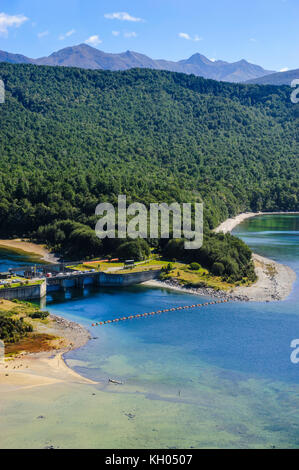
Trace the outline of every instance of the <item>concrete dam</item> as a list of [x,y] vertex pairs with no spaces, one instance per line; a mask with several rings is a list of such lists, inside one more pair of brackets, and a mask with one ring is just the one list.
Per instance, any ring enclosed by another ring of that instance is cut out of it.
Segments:
[[[60,291],[64,291],[69,288],[83,288],[88,285],[99,286],[126,286],[141,283],[158,277],[161,271],[160,269],[151,270],[120,274],[122,273],[109,273],[101,271],[92,271],[78,272],[68,269],[64,272],[60,272],[59,265],[52,265],[51,268],[52,273],[51,277],[43,277],[38,279],[35,284],[12,287],[4,287],[0,289],[0,297],[9,300],[17,299],[22,300],[41,299],[51,292]],[[26,271],[26,267],[14,268],[14,272]],[[45,270],[45,266],[41,269]]]

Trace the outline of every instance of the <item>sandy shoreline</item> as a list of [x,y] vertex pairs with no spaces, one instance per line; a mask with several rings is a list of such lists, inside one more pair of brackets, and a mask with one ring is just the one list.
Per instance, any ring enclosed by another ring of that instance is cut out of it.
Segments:
[[0,248],[6,248],[23,252],[34,255],[49,263],[55,263],[60,259],[56,255],[48,251],[45,246],[20,239],[14,239],[12,240],[8,239],[4,240],[0,239]]
[[90,339],[90,335],[88,331],[80,325],[55,315],[50,315],[51,326],[45,325],[39,326],[38,333],[47,333],[57,337],[57,349],[31,354],[21,353],[13,358],[6,358],[3,364],[0,361],[0,393],[9,392],[59,383],[61,382],[68,383],[72,382],[90,384],[96,384],[96,382],[83,377],[66,365],[63,356],[68,351],[82,347]]
[[192,288],[182,287],[177,279],[163,281],[155,280],[147,281],[142,284],[150,287],[165,288],[175,290],[183,293],[208,297],[226,299],[232,301],[244,301],[265,302],[285,300],[291,293],[296,277],[295,272],[289,267],[273,261],[272,260],[253,253],[253,259],[258,280],[250,286],[244,287],[243,286],[237,287],[230,291],[215,290],[211,288]]
[[246,212],[238,215],[232,218],[229,218],[223,222],[217,227],[214,230],[215,234],[221,232],[226,233],[231,232],[234,228],[245,220],[249,218],[250,218],[262,215],[274,215],[295,214],[299,214],[299,212],[255,212],[257,213],[251,212]]

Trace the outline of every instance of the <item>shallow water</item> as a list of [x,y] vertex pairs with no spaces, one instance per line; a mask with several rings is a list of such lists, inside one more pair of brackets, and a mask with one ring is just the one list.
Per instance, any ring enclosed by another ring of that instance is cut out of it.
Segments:
[[[167,314],[90,329],[94,338],[84,347],[66,355],[67,363],[82,375],[100,381],[99,385],[54,385],[15,394],[0,401],[1,423],[0,447],[44,447],[51,444],[57,447],[145,448],[236,447],[299,447],[299,366],[290,362],[290,340],[299,337],[298,276],[296,286],[287,301],[272,303],[228,303]],[[79,322],[89,328],[93,322],[136,313],[142,313],[178,305],[187,305],[200,302],[199,297],[165,290],[137,286],[124,289],[113,288],[96,290],[70,291],[65,294],[48,297],[46,309]],[[290,265],[299,275],[299,216],[262,216],[247,220],[235,229],[235,233],[246,241],[256,252]],[[123,381],[123,385],[108,384],[109,377]],[[36,420],[38,415],[46,415],[44,420]]]
[[41,263],[40,257],[28,253],[28,254],[20,250],[13,250],[5,248],[0,246],[0,272],[5,272],[10,268],[24,266],[29,266],[33,265],[37,263]]

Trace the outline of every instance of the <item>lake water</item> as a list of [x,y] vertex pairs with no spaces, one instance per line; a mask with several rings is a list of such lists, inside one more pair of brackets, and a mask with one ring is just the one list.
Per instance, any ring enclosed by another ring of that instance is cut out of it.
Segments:
[[[50,445],[57,447],[140,448],[188,448],[195,447],[240,448],[299,447],[299,366],[290,361],[290,342],[299,336],[299,294],[298,277],[291,296],[285,301],[266,303],[228,303],[149,317],[91,329],[91,323],[125,315],[153,311],[174,306],[199,303],[202,298],[167,290],[142,287],[95,289],[80,291],[68,291],[65,295],[57,294],[47,298],[47,310],[83,324],[92,331],[93,339],[82,348],[66,355],[66,362],[79,373],[100,383],[96,386],[75,384],[66,386],[61,384],[25,392],[7,400],[1,412],[6,425],[4,437],[0,438],[0,447],[43,447]],[[236,228],[234,233],[243,239],[258,253],[289,265],[299,274],[299,217],[294,215],[274,216],[269,215],[249,219]],[[123,385],[108,384],[108,377],[123,381]],[[46,420],[36,420],[37,415],[46,415]]]

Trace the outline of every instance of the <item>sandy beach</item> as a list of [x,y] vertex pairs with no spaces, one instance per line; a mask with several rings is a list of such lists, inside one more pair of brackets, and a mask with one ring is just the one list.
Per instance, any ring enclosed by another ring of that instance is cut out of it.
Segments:
[[238,225],[246,219],[254,217],[258,215],[262,215],[262,213],[261,212],[257,213],[249,212],[247,213],[242,213],[238,215],[233,218],[229,218],[222,222],[218,227],[214,229],[214,232],[217,233],[221,232],[226,233],[230,232]]
[[269,215],[298,214],[299,212],[255,212],[257,213],[251,212],[246,212],[238,215],[232,218],[228,218],[217,227],[214,230],[215,234],[221,232],[226,233],[231,232],[234,228],[245,220],[249,218],[250,218],[262,215]]
[[28,241],[20,239],[14,239],[12,240],[8,239],[2,240],[1,238],[0,243],[0,247],[20,251],[34,255],[40,258],[40,259],[49,263],[55,263],[60,259],[56,255],[48,251],[45,246]]
[[38,329],[38,333],[52,334],[55,338],[55,343],[52,350],[40,352],[33,354],[22,352],[12,358],[6,358],[4,362],[0,363],[0,393],[9,392],[59,383],[77,383],[94,384],[96,383],[79,375],[66,365],[62,355],[69,351],[81,347],[90,339],[90,335],[87,330],[77,323],[71,322],[61,317],[50,315],[50,320],[49,324],[39,325]]

